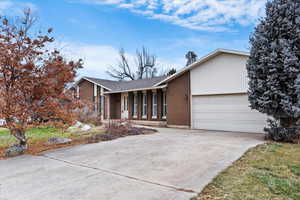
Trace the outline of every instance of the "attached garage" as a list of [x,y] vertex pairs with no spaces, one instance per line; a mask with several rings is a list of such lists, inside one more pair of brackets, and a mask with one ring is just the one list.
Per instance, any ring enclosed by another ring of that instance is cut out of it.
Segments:
[[248,57],[248,53],[223,50],[219,50],[196,63],[193,67],[190,68],[191,90],[191,127],[195,129],[217,130],[224,131],[251,132],[262,133],[266,123],[266,116],[254,110],[250,109],[247,95],[248,83],[246,64]]
[[218,130],[225,131],[252,132],[256,132],[258,133],[264,131],[261,129],[265,126],[266,118],[264,115],[256,111],[250,109],[246,94],[229,94],[227,95],[212,95],[196,96],[192,96],[192,128],[195,129]]
[[[248,85],[248,81],[246,65],[249,54],[244,52],[220,49],[218,49],[211,53],[164,80],[157,84],[170,84],[172,80],[177,79],[184,74],[188,74],[190,78],[187,89],[190,94],[184,98],[189,99],[188,109],[183,109],[189,112],[190,119],[189,120],[191,128],[196,129],[243,132],[262,133],[265,126],[266,126],[267,116],[256,111],[250,109],[247,95]],[[169,100],[168,106],[175,101],[176,96]],[[177,95],[183,95],[183,91],[177,91]],[[177,109],[183,108],[183,106],[175,105]]]

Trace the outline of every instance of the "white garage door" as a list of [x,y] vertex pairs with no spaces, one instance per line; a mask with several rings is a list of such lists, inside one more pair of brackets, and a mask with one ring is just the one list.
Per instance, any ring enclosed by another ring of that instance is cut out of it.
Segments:
[[259,112],[252,110],[249,107],[248,99],[246,94],[238,94],[234,95],[223,95],[201,96],[192,96],[192,127],[195,129],[218,130],[227,131],[250,132],[254,132],[259,133],[263,132],[263,128],[265,127],[267,117]]

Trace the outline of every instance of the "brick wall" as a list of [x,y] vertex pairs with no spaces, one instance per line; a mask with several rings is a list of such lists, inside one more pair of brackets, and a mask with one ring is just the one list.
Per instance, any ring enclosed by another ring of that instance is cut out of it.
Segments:
[[170,125],[177,125],[190,126],[190,73],[189,71],[168,83],[167,94],[167,124]]

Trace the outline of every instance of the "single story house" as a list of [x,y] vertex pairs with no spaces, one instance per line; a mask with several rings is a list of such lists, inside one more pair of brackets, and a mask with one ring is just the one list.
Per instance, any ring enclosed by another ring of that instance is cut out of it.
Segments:
[[76,92],[78,97],[92,102],[102,119],[129,119],[136,123],[149,124],[166,125],[170,127],[180,127],[196,129],[216,130],[225,131],[253,132],[257,133],[262,132],[266,122],[267,116],[249,108],[247,93],[248,84],[247,75],[246,64],[249,54],[245,52],[221,49],[217,50],[203,57],[191,65],[184,68],[171,76],[129,81],[116,81],[87,77],[81,78],[76,84]]

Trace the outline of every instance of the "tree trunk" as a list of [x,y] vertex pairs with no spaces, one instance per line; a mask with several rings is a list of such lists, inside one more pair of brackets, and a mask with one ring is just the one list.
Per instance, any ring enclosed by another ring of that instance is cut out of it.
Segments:
[[10,130],[13,136],[18,140],[20,145],[22,146],[26,146],[27,144],[27,139],[25,133],[26,132],[20,129],[14,128]]

